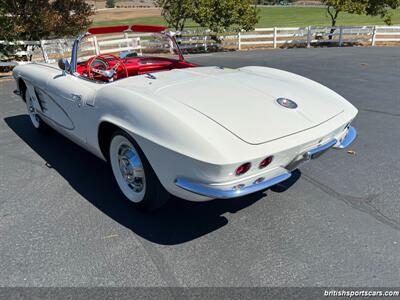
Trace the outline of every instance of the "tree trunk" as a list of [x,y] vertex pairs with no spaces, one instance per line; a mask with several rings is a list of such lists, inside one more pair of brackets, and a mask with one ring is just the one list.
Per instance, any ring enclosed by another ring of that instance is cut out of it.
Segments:
[[184,29],[186,21],[186,17],[183,17],[180,24],[179,28],[179,32],[180,30],[182,32]]
[[336,20],[332,22],[331,27],[330,33],[329,36],[329,40],[332,40],[333,38],[333,33],[334,33],[336,29],[335,28],[336,24]]
[[[335,32],[336,28],[335,28],[338,15],[340,11],[336,8],[331,6],[328,6],[327,9],[327,11],[331,19],[331,28],[329,36],[329,40],[332,40],[333,38],[333,33]],[[331,7],[334,10],[332,11],[331,12]]]

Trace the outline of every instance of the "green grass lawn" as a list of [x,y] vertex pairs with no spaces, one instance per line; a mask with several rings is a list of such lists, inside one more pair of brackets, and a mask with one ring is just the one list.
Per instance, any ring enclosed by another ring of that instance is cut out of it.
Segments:
[[[306,26],[310,25],[314,26],[321,25],[330,25],[330,19],[324,8],[306,7],[262,7],[260,10],[260,19],[256,27],[287,27]],[[344,13],[340,13],[337,25],[384,25],[383,20],[378,17],[374,17]],[[124,24],[131,24],[166,25],[166,23],[162,17],[143,17],[145,18],[140,18],[125,20],[106,21],[93,23],[96,26],[102,26]],[[393,12],[393,24],[400,24],[400,10],[398,9]],[[197,27],[196,23],[189,21],[186,27]]]

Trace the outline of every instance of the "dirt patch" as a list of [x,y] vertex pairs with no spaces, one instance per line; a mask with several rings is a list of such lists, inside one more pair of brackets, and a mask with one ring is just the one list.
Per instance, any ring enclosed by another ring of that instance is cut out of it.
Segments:
[[136,8],[132,9],[126,8],[113,8],[115,9],[110,9],[98,10],[94,18],[95,22],[105,21],[122,20],[126,20],[135,18],[148,17],[156,17],[161,15],[161,10],[158,8]]

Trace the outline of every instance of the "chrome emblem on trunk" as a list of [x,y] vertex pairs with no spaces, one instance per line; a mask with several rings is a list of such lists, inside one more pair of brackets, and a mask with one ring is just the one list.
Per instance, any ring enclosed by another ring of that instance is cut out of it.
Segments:
[[279,98],[275,101],[277,101],[277,103],[286,108],[293,109],[297,108],[298,107],[297,103],[289,99],[285,98]]

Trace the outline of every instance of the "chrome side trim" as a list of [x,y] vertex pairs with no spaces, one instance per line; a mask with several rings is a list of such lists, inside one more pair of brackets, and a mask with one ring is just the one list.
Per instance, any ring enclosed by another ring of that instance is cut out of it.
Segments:
[[341,149],[347,148],[356,138],[357,136],[357,132],[355,128],[351,126],[350,126],[348,131],[345,137],[342,142],[338,145],[334,146],[334,148]]
[[[53,97],[48,93],[42,89],[37,87],[34,87],[35,95],[39,104],[40,108],[41,106],[42,111],[37,110],[37,113],[42,117],[43,117],[52,122],[56,125],[60,127],[71,131],[76,129],[72,119],[71,118],[62,106],[56,101],[54,97]],[[71,123],[71,126],[67,126],[62,124],[58,122],[53,118],[52,118],[45,114],[46,109],[43,109],[43,99],[41,99],[38,95],[38,91],[46,95],[49,99],[51,101],[54,103],[67,118]]]
[[260,191],[286,180],[291,176],[291,172],[286,172],[275,177],[259,182],[256,181],[253,183],[244,187],[235,189],[234,187],[225,190],[216,188],[209,185],[204,184],[195,182],[181,178],[177,178],[174,183],[179,187],[188,191],[204,196],[212,198],[232,198],[239,197],[250,194],[255,192]]

